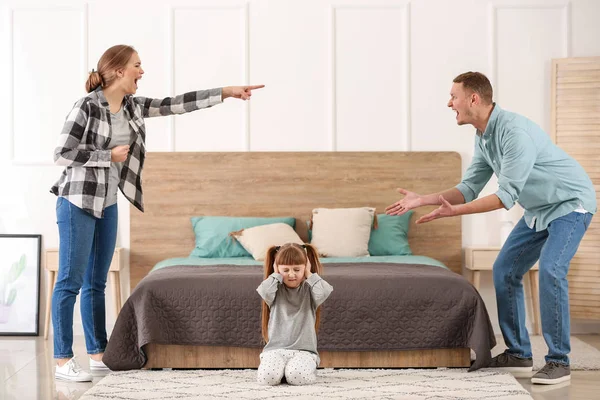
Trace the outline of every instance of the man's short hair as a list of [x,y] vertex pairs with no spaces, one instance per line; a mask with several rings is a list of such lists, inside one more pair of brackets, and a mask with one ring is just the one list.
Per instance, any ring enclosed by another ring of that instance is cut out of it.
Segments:
[[489,80],[484,74],[477,72],[473,72],[469,71],[461,74],[454,78],[453,83],[462,83],[464,88],[470,90],[475,93],[477,93],[485,104],[492,104],[493,90],[491,84]]

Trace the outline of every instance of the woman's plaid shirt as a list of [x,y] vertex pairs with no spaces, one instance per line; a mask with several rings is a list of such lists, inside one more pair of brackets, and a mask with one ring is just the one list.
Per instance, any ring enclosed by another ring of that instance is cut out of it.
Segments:
[[[68,201],[98,218],[102,217],[107,193],[111,160],[111,152],[109,148],[111,139],[111,126],[109,105],[100,87],[77,102],[67,117],[58,141],[58,145],[54,152],[54,164],[66,167],[60,178],[52,187],[50,191],[56,195],[66,198]],[[123,107],[133,133],[128,156],[122,167],[119,187],[124,195],[137,209],[144,211],[143,203],[141,175],[145,157],[145,129],[144,118],[180,114],[212,106],[222,102],[222,88],[212,89],[186,93],[182,95],[160,99],[141,97],[125,96]]]

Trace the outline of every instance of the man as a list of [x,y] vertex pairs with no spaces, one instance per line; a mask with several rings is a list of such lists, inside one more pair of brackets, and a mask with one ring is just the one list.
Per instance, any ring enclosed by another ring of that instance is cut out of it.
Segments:
[[[531,372],[533,366],[530,340],[525,325],[525,308],[522,281],[523,275],[539,260],[541,318],[543,335],[549,349],[545,366],[532,377],[532,383],[554,384],[570,380],[569,358],[570,346],[570,322],[567,275],[570,263],[597,207],[594,187],[589,177],[579,163],[551,142],[548,135],[537,125],[523,116],[503,110],[492,101],[492,86],[482,73],[468,72],[455,77],[447,106],[456,112],[457,125],[471,124],[476,128],[475,149],[472,162],[460,184],[453,188],[440,193],[422,195],[402,189],[397,189],[405,197],[385,209],[388,215],[400,215],[411,209],[426,205],[441,205],[438,209],[420,218],[416,223],[424,223],[440,218],[493,211],[502,208],[511,209],[517,201],[525,210],[524,216],[515,227],[504,244],[492,268],[501,330],[508,349],[493,359],[489,367],[514,372]],[[476,199],[494,172],[498,178],[498,190],[493,194]]]

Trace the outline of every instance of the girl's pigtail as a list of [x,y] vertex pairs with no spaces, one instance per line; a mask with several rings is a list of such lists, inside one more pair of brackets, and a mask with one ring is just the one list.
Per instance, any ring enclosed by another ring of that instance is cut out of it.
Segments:
[[[267,250],[265,258],[264,269],[264,279],[267,279],[274,271],[273,265],[275,261],[276,252],[278,247],[272,246]],[[268,326],[270,315],[270,310],[266,302],[263,299],[261,310],[261,327],[263,340],[267,343],[268,341]]]
[[267,251],[265,256],[264,271],[264,279],[268,278],[274,271],[274,267],[273,266],[275,261],[275,257],[278,249],[278,246],[271,246]]
[[[323,271],[323,267],[319,260],[318,252],[316,248],[310,244],[304,244],[306,251],[308,259],[311,265],[311,272],[316,274],[322,275]],[[315,326],[315,330],[318,335],[320,322],[320,318],[321,310],[322,306],[319,306],[316,311]]]
[[310,244],[304,244],[304,246],[306,250],[307,256],[310,262],[311,266],[311,271],[312,273],[316,273],[320,275],[322,274],[323,267],[319,260],[318,252],[316,248]]

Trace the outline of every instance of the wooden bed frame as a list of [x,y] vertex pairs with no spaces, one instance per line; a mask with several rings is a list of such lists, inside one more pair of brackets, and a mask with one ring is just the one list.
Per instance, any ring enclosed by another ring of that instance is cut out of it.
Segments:
[[[290,152],[190,153],[147,153],[143,177],[145,213],[131,208],[130,282],[132,291],[156,263],[167,258],[188,256],[195,244],[189,217],[202,215],[225,216],[296,216],[296,229],[302,239],[308,240],[305,221],[309,219],[313,208],[322,207],[332,208],[369,206],[377,208],[377,213],[383,213],[386,206],[401,198],[395,188],[401,187],[420,193],[430,193],[444,190],[458,184],[461,176],[461,157],[456,152]],[[149,360],[144,368],[254,368],[258,367],[260,348],[169,345],[151,343],[143,348]],[[464,367],[470,364],[470,349],[428,349],[406,351],[320,352],[322,367]],[[461,273],[462,263],[461,218],[447,218],[417,226],[413,225],[409,233],[409,241],[414,254],[432,257],[442,262],[456,273]],[[435,207],[424,207],[415,211],[414,220]]]

